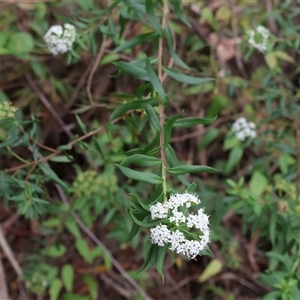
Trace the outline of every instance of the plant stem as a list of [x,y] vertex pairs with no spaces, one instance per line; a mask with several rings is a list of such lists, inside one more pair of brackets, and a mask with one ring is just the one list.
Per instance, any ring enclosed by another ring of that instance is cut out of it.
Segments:
[[[160,97],[159,102],[159,108],[160,124],[161,128],[160,139],[160,154],[162,162],[162,169],[163,189],[164,201],[168,200],[167,199],[166,194],[166,168],[167,164],[166,161],[166,157],[164,141],[164,106],[163,101]],[[161,36],[159,40],[158,51],[158,77],[161,83],[162,85],[163,83],[163,74],[162,70],[163,56],[163,36]],[[163,0],[163,5],[162,26],[162,30],[164,30],[166,26],[166,23],[168,11],[168,4],[167,0]]]

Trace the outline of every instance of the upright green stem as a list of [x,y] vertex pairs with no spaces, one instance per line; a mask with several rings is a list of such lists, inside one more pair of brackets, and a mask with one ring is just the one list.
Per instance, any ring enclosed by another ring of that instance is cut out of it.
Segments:
[[[166,169],[167,165],[166,160],[166,155],[164,145],[164,107],[163,100],[159,98],[159,108],[160,124],[161,128],[160,139],[160,154],[162,162],[162,169],[163,189],[164,201],[166,201],[167,200],[166,193],[167,188],[166,181],[167,180],[166,175]],[[158,77],[162,85],[163,81],[162,63],[163,59],[163,36],[161,36],[159,40],[158,51]],[[162,30],[164,30],[166,26],[166,23],[168,11],[168,2],[167,0],[163,0],[163,7],[162,26]]]

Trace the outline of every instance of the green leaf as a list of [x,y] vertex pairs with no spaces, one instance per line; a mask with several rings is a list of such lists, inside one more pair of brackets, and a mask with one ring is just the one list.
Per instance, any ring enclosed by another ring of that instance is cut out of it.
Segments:
[[158,118],[157,113],[153,107],[149,105],[147,105],[145,109],[150,121],[150,122],[155,129],[156,131],[161,132],[161,128],[159,119]]
[[34,41],[31,35],[25,32],[16,32],[18,33],[13,33],[10,38],[8,43],[7,48],[14,52],[29,52],[33,50],[34,46]]
[[167,168],[167,170],[166,170],[169,174],[176,175],[180,175],[190,173],[217,173],[221,171],[211,167],[198,165],[181,165],[183,166],[179,166],[171,168]]
[[111,115],[109,120],[110,122],[120,116],[131,110],[140,109],[146,108],[147,105],[156,106],[158,105],[158,101],[157,98],[151,98],[147,100],[135,100],[124,104],[118,107]]
[[[168,162],[171,167],[175,167],[180,166],[180,163],[176,156],[176,154],[174,150],[171,146],[172,145],[168,145],[166,149],[167,162]],[[187,180],[183,175],[180,175],[176,177],[180,180],[180,182],[186,186],[189,186],[190,183]]]
[[182,22],[189,27],[191,27],[191,25],[188,20],[186,16],[184,15],[183,14],[181,8],[181,1],[179,0],[169,0],[169,1],[174,7],[175,14],[179,19]]
[[162,35],[162,30],[160,22],[158,18],[155,14],[154,7],[155,4],[154,1],[150,0],[146,0],[146,13],[147,17],[157,33],[160,35]]
[[50,300],[58,300],[58,299],[60,292],[60,291],[62,287],[62,283],[60,279],[56,278],[55,278],[52,283],[49,291],[50,296]]
[[180,57],[177,54],[174,50],[174,41],[171,30],[168,25],[165,30],[168,46],[169,51],[170,55],[174,60],[177,65],[188,70],[190,70],[190,67],[184,63]]
[[86,126],[81,119],[76,113],[75,115],[76,119],[79,126],[83,133],[86,134],[87,132],[87,128]]
[[131,210],[129,210],[129,212],[130,216],[135,223],[141,227],[144,227],[149,228],[153,227],[162,223],[164,224],[169,223],[169,219],[165,218],[166,219],[161,219],[154,221],[150,222],[142,221],[138,220],[134,215],[133,211]]
[[221,260],[217,259],[213,259],[207,266],[203,272],[199,277],[200,278],[198,279],[201,283],[206,281],[215,275],[221,272],[223,267],[223,264]]
[[261,196],[268,184],[268,180],[267,179],[261,172],[257,171],[255,171],[252,175],[249,183],[250,191],[254,194],[258,196]]
[[85,260],[86,262],[91,263],[93,262],[93,258],[92,257],[90,254],[90,250],[87,243],[85,239],[81,238],[77,238],[75,244],[76,248],[80,254]]
[[133,222],[129,236],[129,241],[130,241],[135,237],[138,232],[140,228],[140,226],[139,226],[135,223]]
[[274,52],[270,52],[265,55],[265,59],[267,64],[271,70],[275,69],[277,67],[278,63],[276,55],[275,56]]
[[197,185],[196,182],[194,182],[190,184],[186,189],[187,192],[191,193],[195,193]]
[[50,179],[57,183],[66,190],[68,190],[68,185],[56,175],[56,174],[50,167],[45,165],[46,164],[41,163],[40,162],[39,167],[44,174]]
[[50,159],[50,161],[62,163],[69,163],[73,161],[73,157],[71,156],[62,155],[58,155],[53,157]]
[[194,126],[199,124],[208,125],[214,122],[217,118],[217,116],[213,117],[215,118],[210,119],[206,119],[194,117],[189,117],[180,119],[176,121],[173,127],[176,128],[184,128]]
[[223,95],[218,95],[213,98],[211,103],[206,112],[206,116],[209,117],[213,117],[219,114],[224,108],[228,106],[229,102],[229,98]]
[[163,283],[164,282],[164,278],[163,269],[165,259],[168,249],[169,245],[167,243],[166,245],[162,247],[158,247],[157,258],[156,262],[156,266],[157,272],[161,275],[162,279]]
[[118,164],[116,164],[116,165],[126,177],[130,178],[134,180],[146,182],[152,184],[161,184],[163,181],[161,177],[155,174],[148,172],[144,172],[136,171]]
[[243,155],[243,149],[240,147],[236,147],[230,151],[229,157],[225,166],[223,173],[226,175],[228,175],[238,163],[241,159]]
[[124,62],[114,62],[116,63],[112,63],[120,69],[120,72],[116,75],[110,77],[119,77],[119,76],[124,74],[128,74],[134,77],[135,78],[142,80],[149,81],[149,78],[146,71],[140,67],[134,64],[134,62],[128,62],[130,63]]
[[158,246],[154,245],[152,245],[152,247],[147,257],[143,266],[139,272],[144,271],[146,272],[147,271],[154,265],[157,260],[157,258]]
[[135,202],[139,204],[145,211],[150,212],[149,206],[148,205],[143,203],[135,194],[131,193],[130,194]]
[[171,77],[176,80],[180,82],[189,84],[193,85],[197,85],[209,82],[215,79],[211,78],[199,78],[187,75],[184,74],[179,71],[172,68],[164,67],[163,66],[164,71]]
[[84,274],[83,277],[83,281],[88,285],[90,293],[90,299],[93,300],[97,300],[98,298],[98,285],[96,280],[92,277],[90,275]]
[[121,45],[114,49],[113,53],[115,53],[126,50],[127,49],[132,48],[137,45],[146,43],[148,40],[157,36],[158,36],[158,33],[156,32],[149,32],[151,33],[147,33],[137,36]]
[[295,59],[291,56],[286,53],[287,52],[279,51],[274,51],[273,53],[277,58],[287,61],[291,63],[295,63]]
[[171,118],[167,123],[165,126],[164,139],[164,148],[166,149],[168,147],[172,132],[172,127],[173,129],[174,124],[181,115],[183,113],[181,112]]
[[69,264],[64,264],[62,268],[62,280],[64,284],[65,289],[70,293],[73,289],[74,271],[73,266]]
[[270,239],[273,246],[275,246],[275,242],[276,228],[277,216],[277,212],[276,210],[272,210],[269,223],[269,229]]
[[134,163],[140,166],[152,166],[156,165],[161,164],[161,159],[152,156],[140,154],[135,154],[130,156],[125,159],[120,163],[122,166],[126,166],[132,163]]
[[198,145],[198,149],[204,149],[206,147],[217,138],[219,134],[219,130],[215,128],[213,128],[205,133],[202,138],[200,143]]
[[66,252],[67,249],[66,248],[63,244],[56,244],[58,245],[54,245],[47,249],[46,253],[45,254],[51,257],[58,257],[63,256]]
[[157,76],[152,67],[149,59],[147,58],[145,59],[146,65],[146,71],[150,81],[154,89],[158,94],[162,100],[163,103],[165,103],[166,99],[166,95],[164,90]]

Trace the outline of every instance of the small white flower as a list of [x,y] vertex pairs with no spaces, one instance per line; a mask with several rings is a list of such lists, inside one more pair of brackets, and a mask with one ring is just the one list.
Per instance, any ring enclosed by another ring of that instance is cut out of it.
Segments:
[[251,30],[248,32],[249,36],[249,38],[248,43],[253,47],[257,49],[261,52],[263,52],[267,50],[267,45],[268,39],[270,35],[270,31],[266,28],[263,26],[258,26],[255,30]]
[[[186,192],[181,194],[177,193],[170,196],[169,200],[165,204],[160,203],[150,206],[151,218],[153,219],[161,219],[168,218],[170,222],[169,226],[160,224],[150,229],[151,242],[160,246],[168,244],[170,250],[186,256],[191,259],[193,259],[206,247],[209,242],[209,217],[205,214],[203,209],[198,210],[197,214],[190,213],[187,209],[193,205],[201,203],[200,199],[196,195]],[[200,231],[199,238],[196,240],[189,240],[181,230],[182,224],[186,231],[186,227],[196,229]]]
[[55,25],[50,28],[47,32],[44,37],[44,40],[47,45],[48,49],[53,55],[62,54],[67,52],[71,50],[74,42],[76,38],[76,30],[74,26],[68,23],[63,25],[63,27],[59,25]]
[[171,237],[171,233],[169,229],[168,229],[166,225],[161,225],[161,224],[157,226],[150,229],[151,235],[151,240],[152,244],[156,244],[160,246],[164,246],[165,244],[169,243]]
[[157,203],[154,205],[150,206],[151,217],[153,220],[158,219],[162,219],[167,217],[168,213],[168,209],[161,203]]
[[179,223],[185,223],[186,219],[186,218],[183,213],[178,211],[177,209],[173,209],[172,212],[172,216],[169,218],[170,222],[175,222],[178,227]]
[[238,139],[242,141],[249,137],[253,138],[256,137],[256,125],[252,122],[247,122],[247,120],[243,117],[241,117],[234,122],[232,126],[232,130],[235,134]]

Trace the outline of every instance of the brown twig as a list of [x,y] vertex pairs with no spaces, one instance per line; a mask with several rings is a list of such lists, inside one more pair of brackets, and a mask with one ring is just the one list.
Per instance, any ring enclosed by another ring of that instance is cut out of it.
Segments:
[[[166,167],[167,165],[166,160],[166,156],[164,144],[164,108],[163,99],[159,98],[159,109],[160,125],[161,129],[160,138],[160,154],[162,162],[162,171],[163,187],[163,191],[164,199],[166,199]],[[159,41],[158,50],[158,77],[161,83],[163,82],[162,62],[163,60],[163,37],[160,37]],[[168,4],[167,0],[163,0],[163,6],[162,27],[163,31],[166,26],[166,21],[168,13]]]
[[69,137],[70,139],[73,135],[71,131],[64,122],[59,115],[52,106],[51,104],[41,91],[36,84],[32,79],[30,75],[27,74],[26,77],[27,81],[28,79],[29,84],[34,91],[42,102],[50,112],[55,119],[58,123],[63,129]]
[[93,97],[91,91],[91,86],[93,77],[99,65],[101,59],[105,51],[106,47],[110,46],[111,40],[107,41],[105,37],[104,37],[100,47],[100,49],[98,53],[94,63],[91,71],[88,78],[86,92],[87,90],[88,97],[91,105],[96,106],[105,106],[102,104],[98,104],[94,102]]
[[10,262],[13,268],[17,274],[19,278],[21,278],[23,274],[22,270],[18,262],[15,258],[13,253],[8,243],[5,238],[1,225],[0,226],[0,245],[5,255]]
[[6,282],[6,278],[5,273],[2,262],[1,253],[0,254],[0,299],[9,299],[7,287]]

